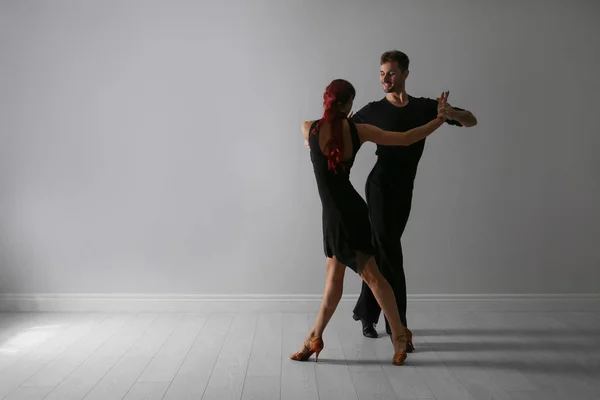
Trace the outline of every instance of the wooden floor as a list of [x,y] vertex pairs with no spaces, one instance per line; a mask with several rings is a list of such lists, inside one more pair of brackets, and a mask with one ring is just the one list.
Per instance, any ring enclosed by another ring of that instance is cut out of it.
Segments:
[[410,313],[409,319],[417,351],[410,355],[405,366],[396,367],[391,364],[392,348],[389,338],[378,325],[380,339],[369,339],[362,337],[360,326],[348,312],[338,312],[324,334],[325,348],[318,362],[292,362],[286,357],[298,349],[312,322],[313,314],[0,314],[0,399],[61,399],[109,400],[114,399],[224,400],[231,399],[418,399],[571,400],[600,399],[600,312],[564,312],[558,313],[520,312]]

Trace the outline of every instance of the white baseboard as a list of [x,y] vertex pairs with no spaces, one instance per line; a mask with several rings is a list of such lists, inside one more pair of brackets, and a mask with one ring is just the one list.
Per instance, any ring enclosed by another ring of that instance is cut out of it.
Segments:
[[[214,295],[142,294],[0,294],[0,312],[203,312],[316,312],[321,302],[321,295]],[[458,295],[450,294],[428,295],[408,295],[408,311],[449,312],[487,311],[492,312],[526,312],[535,311],[544,312],[567,311],[600,311],[600,293],[586,294],[473,294]],[[350,312],[359,295],[349,294],[343,296],[340,308]]]

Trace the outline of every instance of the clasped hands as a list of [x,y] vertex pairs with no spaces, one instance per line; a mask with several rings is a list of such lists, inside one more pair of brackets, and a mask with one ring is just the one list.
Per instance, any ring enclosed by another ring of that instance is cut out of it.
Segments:
[[438,115],[436,116],[444,121],[456,119],[456,112],[447,102],[449,94],[449,90],[444,92],[442,92],[441,96],[436,99],[438,103],[437,109]]

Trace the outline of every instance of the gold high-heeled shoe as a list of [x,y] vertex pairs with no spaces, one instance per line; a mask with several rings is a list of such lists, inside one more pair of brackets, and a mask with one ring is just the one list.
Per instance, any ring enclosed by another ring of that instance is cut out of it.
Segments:
[[407,348],[409,337],[410,337],[408,329],[405,329],[402,335],[396,337],[395,340],[401,344],[398,347],[402,349],[400,352],[395,352],[392,363],[397,366],[403,365],[407,357]]
[[315,338],[307,338],[303,345],[303,349],[291,355],[290,354],[290,359],[297,361],[306,361],[315,353],[315,362],[318,362],[318,358],[319,354],[323,349],[324,345],[323,341],[321,337]]
[[398,366],[399,366],[403,365],[407,357],[407,354],[405,348],[398,353],[395,353],[392,361],[393,365]]
[[[415,350],[412,339],[413,335],[411,331],[407,328],[406,327],[407,335],[407,342],[406,349],[407,353],[413,353]],[[386,324],[386,333],[391,336],[392,334],[391,329],[387,323]]]

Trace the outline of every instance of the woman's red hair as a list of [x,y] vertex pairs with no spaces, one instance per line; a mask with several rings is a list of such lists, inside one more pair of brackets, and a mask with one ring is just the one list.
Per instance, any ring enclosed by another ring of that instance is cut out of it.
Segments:
[[327,87],[324,94],[324,112],[322,117],[315,127],[313,133],[318,132],[322,125],[329,122],[331,126],[331,135],[325,147],[325,154],[328,160],[328,169],[337,172],[337,166],[341,163],[343,146],[343,121],[347,116],[341,111],[340,106],[347,104],[355,95],[355,89],[351,83],[342,79],[335,79]]

